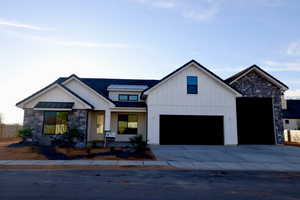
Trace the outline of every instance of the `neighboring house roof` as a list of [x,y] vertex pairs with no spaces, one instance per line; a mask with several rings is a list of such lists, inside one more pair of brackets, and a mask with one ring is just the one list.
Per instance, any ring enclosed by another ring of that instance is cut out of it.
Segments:
[[155,84],[147,89],[145,90],[144,90],[143,94],[147,94],[148,93],[153,89],[156,87],[157,87],[165,81],[172,77],[176,74],[192,64],[194,64],[198,67],[200,68],[216,80],[227,88],[228,88],[236,94],[241,95],[239,91],[234,88],[230,85],[228,84],[222,79],[214,73],[205,67],[201,65],[201,64],[194,60],[192,60],[190,61],[174,71],[163,78]]
[[238,80],[249,73],[250,72],[254,70],[264,77],[266,78],[275,85],[280,88],[284,90],[287,90],[288,88],[289,87],[277,79],[273,76],[268,73],[258,66],[257,65],[253,65],[239,72],[225,80],[226,83],[231,84]]
[[74,105],[74,102],[38,102],[34,107],[34,108],[41,109],[72,109]]
[[287,104],[287,109],[283,110],[283,118],[290,119],[300,119],[300,100],[286,100]]
[[39,96],[48,90],[56,86],[60,88],[61,88],[74,97],[92,109],[94,108],[93,105],[92,105],[84,99],[82,98],[78,95],[61,84],[58,82],[56,81],[43,88],[35,93],[24,99],[16,104],[16,106],[19,106],[24,103],[28,101],[33,98],[35,98]]

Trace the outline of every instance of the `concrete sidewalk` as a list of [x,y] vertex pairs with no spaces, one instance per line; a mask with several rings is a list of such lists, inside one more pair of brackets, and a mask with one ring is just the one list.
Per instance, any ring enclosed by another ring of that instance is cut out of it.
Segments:
[[254,162],[238,162],[240,163],[232,162],[201,162],[193,161],[195,162],[177,161],[121,161],[99,160],[2,160],[0,162],[0,166],[8,166],[23,165],[21,166],[32,165],[39,166],[46,165],[65,166],[69,165],[76,166],[132,166],[140,167],[147,166],[158,166],[173,167],[181,169],[207,170],[221,170],[260,171],[287,171],[300,172],[300,165],[297,163],[278,163],[266,164]]

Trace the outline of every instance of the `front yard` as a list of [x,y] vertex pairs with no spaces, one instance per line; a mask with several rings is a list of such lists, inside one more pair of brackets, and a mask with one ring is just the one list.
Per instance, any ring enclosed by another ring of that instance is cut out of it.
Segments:
[[0,160],[143,160],[156,160],[154,155],[149,148],[143,152],[135,152],[131,151],[129,147],[123,146],[125,147],[96,147],[89,149],[80,149],[61,147],[56,146],[50,147],[33,145],[27,142],[21,142],[22,140],[18,138],[6,139],[0,139]]

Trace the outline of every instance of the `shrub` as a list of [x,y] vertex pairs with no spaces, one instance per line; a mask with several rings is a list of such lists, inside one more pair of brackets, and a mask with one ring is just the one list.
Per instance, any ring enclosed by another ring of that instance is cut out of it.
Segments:
[[34,129],[28,128],[22,128],[24,129],[20,129],[18,132],[18,137],[21,137],[23,140],[24,141],[29,138],[32,138],[32,130]]
[[143,139],[142,135],[136,135],[138,136],[131,137],[130,140],[131,147],[133,148],[135,152],[143,152],[147,150],[147,142],[143,140]]

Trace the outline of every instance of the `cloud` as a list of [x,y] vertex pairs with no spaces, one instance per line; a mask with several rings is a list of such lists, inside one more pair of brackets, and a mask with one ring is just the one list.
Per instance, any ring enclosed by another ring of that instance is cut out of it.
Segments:
[[286,99],[300,99],[300,89],[297,89],[293,90],[287,90],[284,94]]
[[172,8],[176,7],[176,3],[171,1],[165,1],[159,0],[161,1],[155,1],[151,4],[153,4],[153,6],[161,8]]
[[263,3],[264,6],[271,7],[278,7],[283,6],[284,2],[283,0],[262,0],[264,1],[259,0]]
[[47,44],[54,45],[52,44],[57,45],[69,47],[79,47],[96,48],[115,49],[122,49],[129,48],[129,45],[128,45],[124,43],[103,43],[87,41],[80,41],[66,40],[49,37],[42,36],[29,34],[15,31],[11,31],[5,30],[6,31],[2,31],[2,32],[14,37],[19,38],[23,40],[31,40],[36,41]]
[[300,71],[300,62],[285,62],[269,61],[265,61],[264,63],[268,66],[263,69],[266,69],[268,71]]
[[48,27],[44,27],[32,25],[28,24],[20,23],[12,21],[1,19],[0,20],[0,26],[7,26],[19,28],[33,30],[41,31],[54,30],[54,29]]
[[169,9],[185,18],[192,19],[196,21],[200,21],[201,22],[210,20],[218,14],[220,9],[221,3],[224,0],[184,0],[186,1],[180,0],[129,0],[132,2],[138,3],[147,6],[159,8],[164,9]]
[[294,42],[290,43],[287,49],[286,53],[291,56],[300,56],[300,41],[296,41],[298,42]]
[[56,45],[57,44],[65,46],[70,46],[87,47],[91,47],[106,48],[121,49],[128,48],[128,46],[127,44],[119,43],[101,43],[91,42],[73,41],[56,41]]

